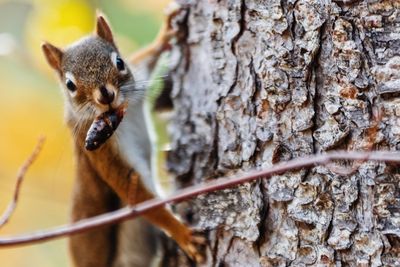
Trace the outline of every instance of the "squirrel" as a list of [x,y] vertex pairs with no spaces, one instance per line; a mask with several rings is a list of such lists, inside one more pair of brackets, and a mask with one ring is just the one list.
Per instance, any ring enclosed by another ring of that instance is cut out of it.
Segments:
[[[98,12],[94,33],[81,39],[64,49],[59,48],[47,42],[42,43],[42,50],[48,63],[56,72],[61,82],[65,100],[65,114],[67,126],[71,130],[74,143],[74,154],[76,165],[76,176],[72,201],[72,222],[77,221],[114,210],[126,205],[133,205],[154,198],[157,193],[157,188],[153,179],[152,152],[152,142],[143,93],[136,89],[132,68],[121,56],[115,42],[112,31],[104,15]],[[73,262],[78,267],[106,267],[151,266],[157,253],[157,229],[161,229],[174,240],[189,257],[196,262],[204,262],[204,257],[199,248],[205,245],[205,237],[187,226],[175,217],[165,206],[145,213],[142,218],[128,221],[112,226],[106,226],[69,237],[69,247]],[[85,136],[95,117],[128,104],[124,118],[116,130],[114,135],[96,150],[90,151],[85,149]],[[172,35],[170,23],[166,22],[154,42],[146,48],[133,55],[128,62],[137,65],[145,61],[149,67],[156,62],[161,53],[168,48],[168,44]]]

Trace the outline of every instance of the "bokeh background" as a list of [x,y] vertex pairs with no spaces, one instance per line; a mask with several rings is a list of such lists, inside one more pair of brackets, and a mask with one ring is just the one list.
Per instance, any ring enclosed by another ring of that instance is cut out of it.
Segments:
[[[0,0],[0,174],[0,213],[4,210],[12,196],[17,170],[33,149],[40,135],[46,135],[46,142],[43,150],[38,159],[26,175],[17,209],[10,222],[0,230],[0,236],[19,234],[63,224],[68,221],[69,199],[71,193],[74,173],[71,147],[72,143],[67,129],[63,122],[63,104],[62,95],[55,75],[46,64],[40,49],[41,41],[47,40],[58,46],[63,46],[93,31],[95,18],[95,10],[100,9],[106,14],[113,27],[115,38],[123,54],[127,55],[148,43],[156,36],[163,18],[163,10],[171,0],[91,0]],[[59,267],[70,266],[66,238],[37,245],[0,249],[0,267],[6,267]]]

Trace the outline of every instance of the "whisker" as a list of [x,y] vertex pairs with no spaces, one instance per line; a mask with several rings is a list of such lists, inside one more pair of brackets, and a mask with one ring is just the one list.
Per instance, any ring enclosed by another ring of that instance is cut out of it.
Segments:
[[119,87],[122,89],[128,89],[132,91],[146,90],[148,87],[157,82],[162,82],[169,75],[165,75],[163,76],[159,76],[155,78],[148,80],[130,81],[126,83]]
[[136,104],[140,102],[141,101],[145,100],[147,97],[147,95],[145,94],[140,95],[136,94],[134,96],[130,95],[128,96],[124,96],[125,100],[130,104]]

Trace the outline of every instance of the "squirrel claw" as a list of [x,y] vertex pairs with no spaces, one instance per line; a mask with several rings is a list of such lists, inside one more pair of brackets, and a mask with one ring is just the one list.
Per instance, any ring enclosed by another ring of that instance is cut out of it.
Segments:
[[205,256],[205,247],[207,244],[207,238],[205,237],[203,232],[199,231],[191,230],[188,235],[184,246],[181,246],[182,248],[189,257],[191,259],[197,263],[204,263],[206,259]]
[[164,12],[167,18],[167,23],[170,27],[171,21],[182,9],[182,6],[180,5],[176,2],[172,2],[165,8]]
[[172,2],[172,3],[168,5],[165,11],[166,18],[165,19],[163,26],[162,35],[162,39],[167,42],[172,38],[176,36],[178,32],[176,28],[175,30],[172,24],[173,19],[177,16],[182,9],[182,7],[178,4],[176,2]]

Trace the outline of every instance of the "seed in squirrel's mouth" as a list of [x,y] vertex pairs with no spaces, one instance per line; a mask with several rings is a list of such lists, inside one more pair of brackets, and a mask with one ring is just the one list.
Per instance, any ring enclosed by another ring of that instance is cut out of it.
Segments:
[[124,105],[119,108],[115,110],[111,110],[104,113],[95,118],[88,131],[86,136],[85,143],[85,148],[90,151],[96,150],[98,148],[103,144],[110,138],[117,128],[122,120],[126,111],[126,106]]

